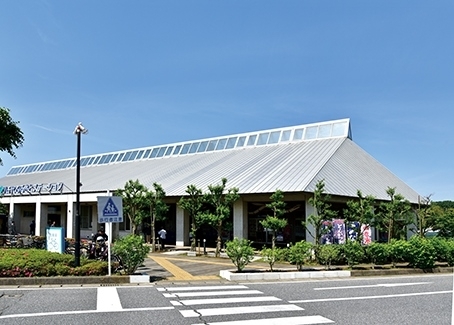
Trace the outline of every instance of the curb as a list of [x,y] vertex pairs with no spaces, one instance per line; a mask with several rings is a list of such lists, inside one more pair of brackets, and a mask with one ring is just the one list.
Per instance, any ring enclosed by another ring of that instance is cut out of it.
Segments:
[[0,286],[23,286],[36,285],[40,286],[45,285],[81,285],[88,284],[111,285],[118,284],[141,283],[151,283],[150,275],[132,275],[130,276],[84,276],[52,277],[41,277],[19,278],[0,278]]
[[278,272],[280,271],[272,272],[265,272],[249,273],[247,272],[237,273],[227,270],[220,270],[220,276],[230,281],[267,280],[289,280],[294,279],[333,278],[342,278],[351,276],[351,271],[298,271]]

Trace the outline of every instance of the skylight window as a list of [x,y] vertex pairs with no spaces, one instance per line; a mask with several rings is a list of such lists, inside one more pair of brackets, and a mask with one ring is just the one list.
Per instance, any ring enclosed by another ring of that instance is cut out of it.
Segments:
[[255,145],[256,140],[257,136],[258,135],[250,135],[247,142],[247,146],[251,146]]
[[228,139],[225,149],[229,149],[234,148],[236,143],[237,137],[232,137]]
[[259,134],[257,145],[263,145],[267,144],[268,139],[269,135],[269,133],[263,133]]
[[306,140],[315,139],[317,138],[318,126],[312,126],[314,127],[309,127],[306,129],[305,138]]

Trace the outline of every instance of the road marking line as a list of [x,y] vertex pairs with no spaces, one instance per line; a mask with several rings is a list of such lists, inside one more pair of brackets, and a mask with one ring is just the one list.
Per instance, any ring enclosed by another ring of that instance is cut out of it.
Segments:
[[248,287],[244,285],[222,285],[218,286],[199,286],[189,287],[191,286],[185,287],[175,287],[157,288],[159,292],[160,291],[187,291],[208,290],[217,290],[222,289],[226,290],[231,289],[248,289]]
[[228,298],[206,299],[180,300],[180,303],[186,306],[194,305],[213,304],[221,304],[234,303],[253,302],[276,301],[281,301],[283,300],[273,296],[263,296],[259,297],[244,297]]
[[180,310],[180,313],[185,317],[213,316],[218,315],[229,315],[240,314],[257,313],[270,312],[293,311],[300,311],[305,309],[295,305],[287,305],[271,305],[259,306],[237,307],[219,308],[215,308],[192,310]]
[[[208,325],[283,325],[281,324],[290,325],[304,325],[319,324],[334,323],[334,321],[318,315],[313,316],[304,316],[290,317],[274,318],[264,319],[242,320],[238,321],[216,322],[209,322]],[[195,325],[205,325],[208,323],[201,323],[199,324],[192,324]]]
[[114,311],[123,310],[117,290],[115,287],[101,287],[97,289],[97,307],[96,309],[100,311]]
[[256,290],[244,290],[238,291],[234,290],[236,291],[222,291],[196,292],[192,292],[170,293],[163,293],[164,297],[169,298],[183,297],[204,296],[215,296],[236,295],[246,295],[259,294],[263,294],[263,292]]
[[413,293],[401,294],[389,295],[367,296],[355,297],[333,298],[318,299],[306,300],[297,300],[289,301],[289,303],[301,303],[324,302],[339,301],[356,300],[373,299],[390,298],[403,297],[414,296],[425,295],[448,294],[452,294],[452,291],[436,291],[438,292],[433,292]]
[[[66,311],[52,312],[34,313],[22,314],[0,315],[0,319],[11,318],[33,317],[54,316],[68,315],[87,314],[103,313],[106,311],[98,310],[78,310],[76,311]],[[122,312],[122,313],[126,312],[147,311],[171,310],[176,309],[173,307],[152,307],[148,308],[129,308],[120,310],[110,311],[111,312]]]
[[334,287],[316,288],[312,289],[317,291],[321,290],[335,290],[352,289],[363,288],[384,287],[390,287],[407,286],[416,285],[431,284],[434,282],[419,282],[417,283],[398,283],[380,284],[368,285],[352,286]]

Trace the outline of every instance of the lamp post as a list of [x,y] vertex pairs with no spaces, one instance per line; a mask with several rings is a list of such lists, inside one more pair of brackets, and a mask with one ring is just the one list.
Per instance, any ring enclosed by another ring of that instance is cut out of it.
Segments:
[[77,147],[76,170],[76,202],[75,225],[75,267],[80,266],[80,188],[81,184],[80,179],[80,164],[81,142],[81,134],[85,134],[89,131],[84,128],[80,121],[73,132],[77,137]]

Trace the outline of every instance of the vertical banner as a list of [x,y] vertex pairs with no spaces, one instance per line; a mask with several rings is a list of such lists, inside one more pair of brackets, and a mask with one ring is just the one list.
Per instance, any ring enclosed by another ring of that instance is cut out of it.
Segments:
[[370,226],[366,225],[367,224],[362,224],[361,227],[361,232],[363,236],[362,239],[362,243],[363,245],[367,245],[371,243],[372,241],[371,235],[371,231]]
[[321,244],[333,244],[333,240],[332,223],[331,221],[323,221],[322,228],[322,233],[323,235],[321,237]]
[[336,219],[334,220],[333,221],[333,240],[335,244],[344,244],[345,242],[345,235],[346,237],[345,230],[345,223],[343,219]]
[[347,231],[347,238],[350,240],[356,240],[358,236],[358,232],[360,229],[360,223],[355,221],[348,224]]

